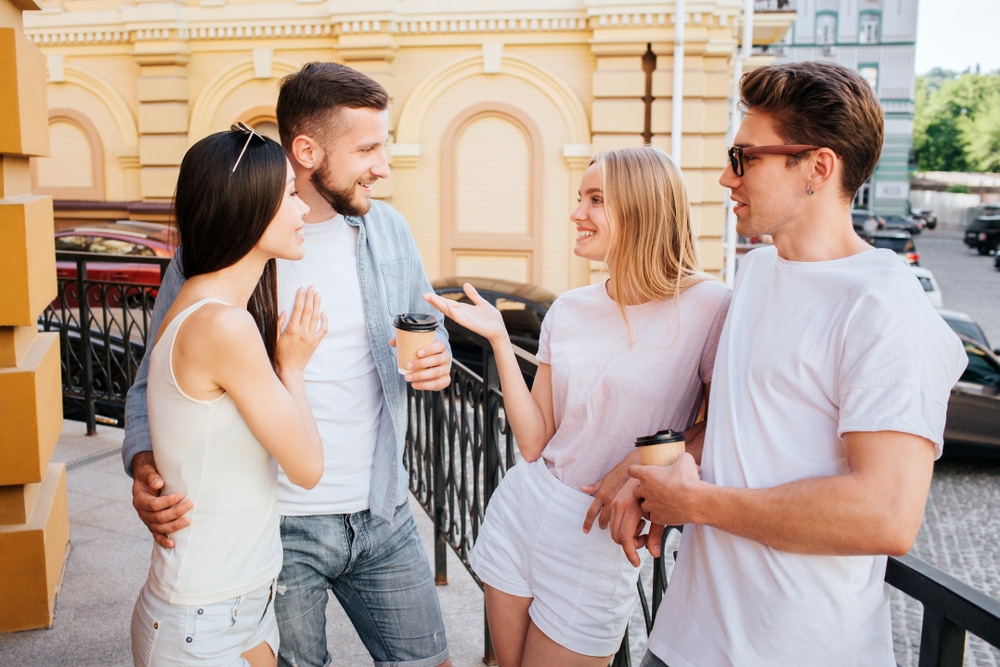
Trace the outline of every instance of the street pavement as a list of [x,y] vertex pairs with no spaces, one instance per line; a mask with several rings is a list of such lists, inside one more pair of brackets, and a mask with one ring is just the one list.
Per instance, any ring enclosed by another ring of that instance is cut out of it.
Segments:
[[1000,347],[1000,271],[994,268],[994,257],[979,255],[962,242],[963,234],[961,230],[938,229],[925,232],[913,238],[920,257],[920,266],[932,270],[941,289],[944,308],[967,313],[981,325],[993,347]]

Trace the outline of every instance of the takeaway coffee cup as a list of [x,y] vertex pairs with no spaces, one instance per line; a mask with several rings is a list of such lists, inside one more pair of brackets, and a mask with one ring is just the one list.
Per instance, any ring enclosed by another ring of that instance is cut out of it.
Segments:
[[684,433],[667,429],[659,431],[652,435],[636,438],[635,445],[639,451],[641,463],[645,465],[668,465],[674,462],[685,449]]
[[417,351],[422,348],[434,342],[438,321],[435,316],[423,313],[406,313],[396,316],[394,323],[396,334],[397,367],[400,374],[407,374],[406,364],[417,359]]

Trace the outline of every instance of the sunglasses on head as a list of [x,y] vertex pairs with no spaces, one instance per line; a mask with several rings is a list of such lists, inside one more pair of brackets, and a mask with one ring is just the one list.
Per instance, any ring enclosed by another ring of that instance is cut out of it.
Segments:
[[239,121],[231,126],[231,131],[240,131],[247,135],[247,139],[230,173],[234,173],[247,149],[251,140],[255,136],[262,141],[265,141],[264,137],[251,127],[241,121]]
[[734,146],[727,149],[731,167],[737,177],[742,177],[745,172],[743,157],[746,156],[779,154],[782,155],[795,155],[813,150],[821,149],[821,146],[792,144],[794,145],[778,145],[750,146],[746,147]]

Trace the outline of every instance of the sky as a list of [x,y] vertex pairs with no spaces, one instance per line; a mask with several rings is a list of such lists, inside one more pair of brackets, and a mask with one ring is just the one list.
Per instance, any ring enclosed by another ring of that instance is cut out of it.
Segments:
[[[1000,69],[1000,0],[919,0],[915,69],[917,74],[925,74],[934,67],[962,71],[979,63],[983,73]],[[908,3],[916,0],[901,0]]]

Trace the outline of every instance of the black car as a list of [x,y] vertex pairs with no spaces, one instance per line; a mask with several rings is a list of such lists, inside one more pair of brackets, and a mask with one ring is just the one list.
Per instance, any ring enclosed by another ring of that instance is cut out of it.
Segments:
[[870,234],[869,242],[877,248],[883,248],[892,250],[903,260],[912,265],[919,266],[919,255],[916,250],[915,245],[911,236],[908,232],[900,231],[878,231]]
[[946,444],[945,453],[949,455],[979,454],[1000,455],[1000,375],[1000,359],[985,346],[967,337],[960,335],[968,358],[968,366],[952,390],[949,398],[944,438]]
[[855,210],[851,212],[853,228],[857,234],[870,243],[872,233],[883,228],[885,223],[884,219],[872,213],[865,211]]
[[891,214],[884,216],[884,224],[883,228],[887,230],[899,230],[908,232],[912,235],[920,234],[923,228],[923,223],[912,217],[908,216],[896,215]]
[[937,220],[936,216],[932,211],[925,209],[912,209],[910,215],[915,219],[921,220],[925,228],[933,231],[937,225]]
[[1000,245],[1000,215],[984,215],[973,220],[966,229],[964,236],[964,243],[969,247],[976,250],[981,256],[995,253]]
[[[536,285],[508,280],[478,277],[448,277],[433,281],[432,286],[435,292],[441,296],[466,303],[470,302],[463,289],[463,285],[467,282],[477,289],[480,295],[500,311],[513,344],[533,355],[537,352],[542,320],[556,298],[555,293]],[[482,375],[483,367],[483,355],[481,341],[446,317],[445,326],[448,331],[453,357],[477,374]]]
[[943,309],[937,309],[937,311],[945,321],[955,332],[980,344],[984,347],[993,351],[995,355],[1000,355],[1000,348],[993,349],[988,341],[984,332],[978,323],[966,313]]

